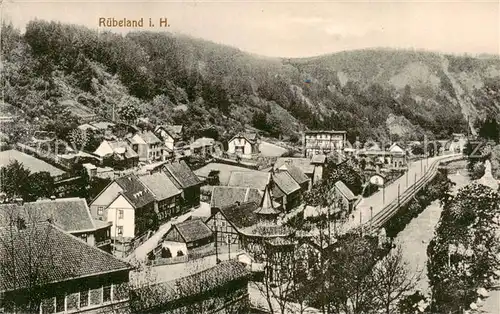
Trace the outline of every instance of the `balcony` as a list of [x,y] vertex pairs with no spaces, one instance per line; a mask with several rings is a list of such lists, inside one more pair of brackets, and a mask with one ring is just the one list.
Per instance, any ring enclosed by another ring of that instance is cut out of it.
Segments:
[[111,244],[111,239],[105,239],[107,240],[97,241],[96,242],[96,247],[100,247],[105,246]]

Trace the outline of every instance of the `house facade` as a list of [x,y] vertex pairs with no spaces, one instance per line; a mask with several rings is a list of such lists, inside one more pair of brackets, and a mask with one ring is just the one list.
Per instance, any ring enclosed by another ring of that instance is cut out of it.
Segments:
[[116,166],[119,168],[130,168],[137,167],[139,160],[139,156],[126,141],[112,141],[104,140],[94,152],[94,154],[100,157],[103,161],[104,165]]
[[292,177],[287,171],[278,171],[273,174],[272,179],[272,190],[273,198],[281,205],[284,210],[288,211],[300,205],[301,199],[302,194],[301,187]]
[[315,131],[308,131],[304,132],[303,140],[304,150],[304,156],[309,158],[317,154],[327,155],[334,152],[338,152],[343,151],[346,140],[346,131],[322,130],[317,130]]
[[191,219],[177,224],[173,224],[170,230],[164,235],[163,240],[167,241],[185,243],[188,251],[209,245],[214,242],[213,233],[211,229],[200,219]]
[[163,160],[163,154],[164,147],[162,142],[153,132],[149,131],[143,131],[135,134],[130,138],[128,140],[132,148],[139,156],[139,161],[146,162]]
[[176,136],[174,139],[174,135],[171,134],[171,132],[167,126],[166,126],[161,125],[156,127],[154,132],[163,142],[164,146],[172,151],[174,150],[175,145],[177,138]]
[[341,181],[337,181],[334,186],[334,193],[336,201],[337,208],[339,208],[342,213],[347,214],[351,213],[354,208],[354,204],[357,198],[351,190]]
[[259,153],[259,138],[257,134],[247,134],[241,133],[234,136],[229,140],[227,153],[230,155],[236,155],[245,158],[250,158],[254,155]]
[[[11,272],[12,276],[0,276],[0,313],[106,313],[117,311],[121,313],[129,312],[129,298],[128,285],[131,266],[96,248],[88,245],[82,241],[50,223],[45,222],[15,229],[9,228],[0,228],[0,236],[8,241],[0,243],[0,255],[9,257],[2,260],[15,272]],[[33,265],[26,264],[27,256],[39,260],[39,268],[33,270]],[[15,253],[10,253],[9,243],[17,243]],[[19,244],[30,242],[30,246]]]

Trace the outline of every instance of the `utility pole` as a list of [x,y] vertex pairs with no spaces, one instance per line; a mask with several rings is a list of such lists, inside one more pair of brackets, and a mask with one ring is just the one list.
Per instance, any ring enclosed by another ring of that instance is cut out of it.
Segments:
[[408,177],[409,169],[407,169],[406,174],[406,188],[408,188]]
[[370,206],[370,230],[373,230],[373,208],[374,207]]
[[420,159],[421,169],[421,176],[423,172],[423,161],[424,160]]
[[414,184],[416,184],[417,173],[415,173],[414,176]]
[[217,264],[219,259],[218,256],[218,229],[216,223],[215,224],[215,248],[216,258],[216,262]]
[[385,204],[385,181],[384,184],[382,188],[383,192],[383,204]]
[[363,231],[362,216],[362,210],[360,210],[360,220],[361,234],[363,237]]
[[231,252],[231,242],[230,235],[227,236],[228,246],[228,260],[232,259],[231,258],[230,254]]

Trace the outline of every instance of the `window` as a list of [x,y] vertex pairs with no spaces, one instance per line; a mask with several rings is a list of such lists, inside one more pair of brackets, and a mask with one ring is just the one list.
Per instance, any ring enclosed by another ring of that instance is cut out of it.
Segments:
[[89,291],[87,290],[80,292],[80,298],[79,305],[80,303],[80,308],[87,307],[89,303]]
[[123,234],[123,226],[117,226],[117,234],[120,236],[124,235]]
[[110,302],[111,300],[111,285],[109,286],[104,286],[103,289],[103,302]]
[[65,296],[63,295],[59,295],[57,296],[56,297],[56,312],[64,312],[65,310]]
[[119,211],[118,209],[118,219],[123,219],[124,217],[124,211],[120,209]]
[[101,216],[103,215],[103,212],[105,207],[103,206],[98,206],[97,210],[97,214]]

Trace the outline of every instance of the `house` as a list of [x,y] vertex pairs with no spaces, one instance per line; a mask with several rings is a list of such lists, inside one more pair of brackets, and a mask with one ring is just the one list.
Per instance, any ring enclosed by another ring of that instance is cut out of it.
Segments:
[[178,189],[182,190],[181,196],[182,200],[181,205],[183,209],[197,207],[200,205],[200,198],[202,181],[195,175],[184,161],[178,161],[174,162],[170,162],[166,164],[163,169],[165,173],[175,185]]
[[278,173],[277,172],[285,171],[299,184],[301,191],[301,192],[305,192],[311,189],[312,187],[312,181],[301,169],[296,166],[290,161],[289,160],[286,164],[279,168],[274,172]]
[[132,304],[138,306],[131,309],[135,313],[143,313],[147,314],[160,313],[191,313],[193,308],[200,309],[213,309],[209,313],[250,313],[248,287],[248,283],[251,277],[251,272],[247,269],[243,263],[236,260],[222,261],[222,262],[202,271],[171,281],[161,283],[131,291]]
[[343,212],[348,214],[352,212],[354,205],[355,200],[356,202],[356,197],[352,191],[341,181],[337,181],[334,186],[334,193],[337,204],[337,205],[341,210]]
[[229,178],[228,182],[228,186],[233,187],[240,187],[257,189],[263,193],[266,187],[269,183],[271,179],[271,173],[267,172],[247,171],[232,171]]
[[170,126],[160,125],[155,128],[154,133],[162,140],[165,147],[172,151],[174,151],[175,145],[176,142],[180,139],[176,134],[172,132]]
[[200,219],[191,219],[177,224],[173,224],[169,231],[164,235],[163,240],[168,241],[185,243],[188,251],[194,249],[209,245],[214,241],[213,233],[211,229]]
[[235,202],[226,206],[214,207],[211,208],[211,216],[206,220],[206,224],[216,233],[216,237],[217,243],[221,245],[227,244],[236,245],[240,250],[240,241],[244,234],[239,230],[262,223],[276,223],[277,217],[280,213],[281,205],[273,201],[271,196],[269,187],[267,185],[263,196],[259,195],[258,200],[254,200],[243,202]]
[[181,213],[181,206],[180,208],[182,190],[178,189],[175,185],[164,172],[157,172],[147,175],[142,175],[138,177],[142,184],[147,187],[154,197],[156,202],[155,205],[155,211],[158,215],[159,223],[164,222],[173,217]]
[[20,219],[26,222],[31,221],[37,222],[50,220],[55,225],[67,232],[81,239],[88,244],[99,248],[107,252],[111,252],[111,223],[106,222],[94,219],[91,215],[85,199],[81,198],[64,198],[60,199],[38,200],[34,202],[28,202],[21,204],[4,204],[0,205],[0,221],[4,221],[0,225]]
[[126,252],[131,241],[136,237],[141,235],[158,224],[158,215],[155,210],[156,202],[155,197],[151,191],[140,181],[138,176],[132,174],[114,179],[91,203],[90,208],[92,216],[100,220],[112,222],[111,233],[111,238],[113,241],[114,253],[120,256]]
[[228,239],[230,239],[229,243],[237,249],[241,249],[241,229],[255,225],[259,222],[259,218],[255,211],[259,209],[259,204],[255,202],[246,202],[248,203],[233,204],[213,211],[211,217],[205,222],[216,235],[216,240],[219,245],[228,244]]
[[[326,161],[326,158],[315,156],[325,156],[323,155],[316,155],[311,158],[283,157],[277,159],[273,167],[275,171],[280,169],[282,170],[286,170],[286,165],[291,164],[298,168],[311,180],[311,184],[314,185],[322,179],[323,168]],[[325,162],[321,163],[323,159]]]
[[198,154],[204,154],[210,156],[215,150],[215,140],[212,138],[203,137],[197,139],[190,144],[190,149],[191,153]]
[[325,154],[327,155],[335,151],[343,151],[346,141],[346,131],[324,130],[317,130],[313,131],[308,131],[304,132],[303,138],[304,152],[304,156],[309,158],[314,155],[319,154]]
[[228,148],[227,153],[231,155],[236,155],[245,158],[250,158],[254,155],[259,153],[259,140],[260,142],[259,136],[255,133],[239,133],[231,138],[228,143]]
[[394,143],[389,147],[388,151],[390,152],[392,158],[391,159],[391,166],[395,168],[399,168],[406,167],[407,165],[407,152],[405,148],[402,144]]
[[0,238],[6,241],[0,241],[0,253],[3,268],[11,270],[0,275],[0,312],[5,313],[101,313],[116,312],[125,313],[129,311],[129,296],[128,289],[130,265],[117,259],[111,255],[87,244],[58,227],[47,222],[34,224],[18,225],[14,227],[0,227]]
[[272,179],[273,184],[272,189],[273,198],[282,205],[283,209],[288,211],[294,208],[300,204],[301,198],[301,187],[292,177],[287,171],[280,171],[273,174]]
[[210,205],[212,213],[216,210],[240,203],[240,204],[250,202],[260,203],[262,197],[261,193],[258,189],[245,187],[214,186],[212,190]]
[[126,141],[117,141],[119,140],[112,141],[104,140],[99,146],[93,153],[103,159],[108,158],[112,158],[112,164],[125,168],[133,168],[138,166],[139,156]]
[[163,159],[164,149],[163,143],[153,132],[149,131],[143,131],[135,134],[131,137],[128,140],[133,149],[139,156],[139,161],[147,162],[151,161],[155,161]]

